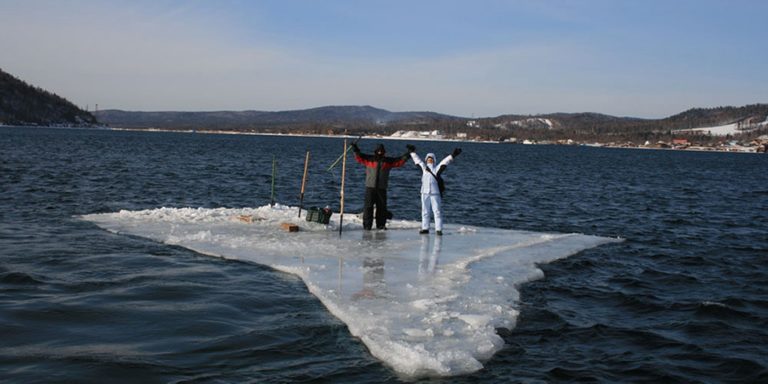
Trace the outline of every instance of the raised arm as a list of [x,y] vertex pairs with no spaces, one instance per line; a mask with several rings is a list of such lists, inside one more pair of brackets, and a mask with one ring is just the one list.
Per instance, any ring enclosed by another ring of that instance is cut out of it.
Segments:
[[376,167],[373,155],[361,153],[359,148],[356,143],[352,143],[351,146],[353,151],[355,155],[355,160],[359,163],[364,165],[367,167]]
[[410,153],[414,153],[415,147],[411,145],[407,145],[407,152],[399,157],[388,157],[384,158],[384,162],[383,166],[388,169],[393,168],[399,167],[403,166],[406,162],[408,158]]
[[443,167],[449,165],[454,159],[452,155],[447,155],[439,164],[438,162],[437,168]]
[[411,158],[415,164],[423,169],[425,165],[421,158],[419,157],[417,153],[413,152],[410,153]]
[[460,148],[455,148],[452,153],[445,157],[437,166],[437,174],[438,174],[442,173],[445,169],[462,151]]
[[388,157],[384,158],[384,162],[383,167],[386,168],[395,168],[403,166],[406,162],[408,157],[407,153],[399,157]]

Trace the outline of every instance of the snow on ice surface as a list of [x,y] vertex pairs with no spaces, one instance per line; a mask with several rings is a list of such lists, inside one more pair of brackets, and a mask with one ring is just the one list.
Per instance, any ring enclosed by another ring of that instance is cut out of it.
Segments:
[[707,133],[716,136],[723,136],[736,134],[741,132],[737,130],[737,123],[718,126],[697,128],[692,129],[680,130],[680,132],[696,132]]
[[735,123],[717,126],[696,128],[690,129],[675,130],[674,132],[696,132],[710,134],[716,136],[722,136],[733,135],[746,132],[764,127],[768,125],[768,115],[765,121],[758,123],[746,130],[739,130],[738,127],[739,127],[738,123]]
[[[362,341],[373,355],[406,377],[459,375],[482,369],[481,361],[488,359],[503,346],[503,341],[496,333],[496,328],[514,328],[518,314],[515,307],[519,298],[518,285],[544,276],[535,264],[550,262],[598,245],[621,240],[577,234],[552,234],[455,225],[445,226],[443,237],[418,235],[419,223],[414,221],[391,221],[386,231],[363,231],[360,218],[355,215],[344,215],[344,235],[338,235],[338,214],[334,214],[329,226],[297,219],[297,207],[277,206],[239,209],[167,208],[88,215],[81,217],[115,233],[134,235],[181,246],[205,254],[262,264],[301,277],[312,293]],[[300,232],[290,233],[279,229],[282,222],[291,222],[300,226]],[[245,223],[237,218],[242,215],[253,217],[253,223]]]

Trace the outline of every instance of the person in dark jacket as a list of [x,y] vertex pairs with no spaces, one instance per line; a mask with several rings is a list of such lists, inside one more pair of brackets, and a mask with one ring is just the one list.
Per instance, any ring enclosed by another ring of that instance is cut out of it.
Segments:
[[379,144],[372,155],[362,153],[357,145],[354,142],[351,146],[355,154],[356,161],[362,164],[366,167],[366,179],[365,184],[366,188],[363,215],[363,226],[366,231],[372,229],[374,216],[374,205],[376,209],[375,217],[377,229],[385,229],[388,211],[387,210],[387,192],[389,173],[392,168],[402,167],[406,162],[413,146],[408,146],[409,151],[398,157],[385,157],[386,152],[383,144]]

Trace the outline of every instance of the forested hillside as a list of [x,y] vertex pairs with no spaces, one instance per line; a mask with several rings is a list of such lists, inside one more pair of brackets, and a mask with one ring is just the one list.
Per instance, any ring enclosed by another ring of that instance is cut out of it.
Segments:
[[640,141],[668,139],[673,135],[686,136],[678,130],[737,123],[745,128],[744,135],[756,135],[764,133],[768,114],[768,104],[756,104],[740,107],[695,108],[663,119],[645,119],[630,117],[619,117],[596,113],[556,113],[540,115],[503,115],[496,117],[471,119],[429,112],[393,112],[368,106],[331,106],[302,110],[271,112],[251,111],[187,112],[138,112],[114,110],[98,111],[98,119],[114,127],[201,130],[223,130],[270,133],[319,134],[336,134],[340,133],[389,135],[397,131],[438,131],[446,137],[463,136],[488,140],[501,140],[509,138],[545,140],[570,139],[584,141]]
[[9,125],[34,125],[57,126],[93,126],[97,124],[97,120],[91,113],[84,111],[65,99],[41,88],[30,85],[0,69],[0,124]]

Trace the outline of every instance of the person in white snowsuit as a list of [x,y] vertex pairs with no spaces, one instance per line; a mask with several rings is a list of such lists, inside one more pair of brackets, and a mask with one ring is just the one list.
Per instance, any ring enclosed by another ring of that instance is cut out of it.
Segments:
[[461,148],[456,148],[452,153],[443,159],[440,163],[436,163],[436,159],[434,153],[428,153],[423,161],[415,152],[411,151],[410,155],[415,164],[422,169],[421,197],[422,209],[422,222],[420,234],[428,234],[430,225],[430,215],[434,216],[436,235],[442,235],[443,223],[441,205],[442,191],[440,190],[438,180],[448,164],[450,164],[461,152]]

